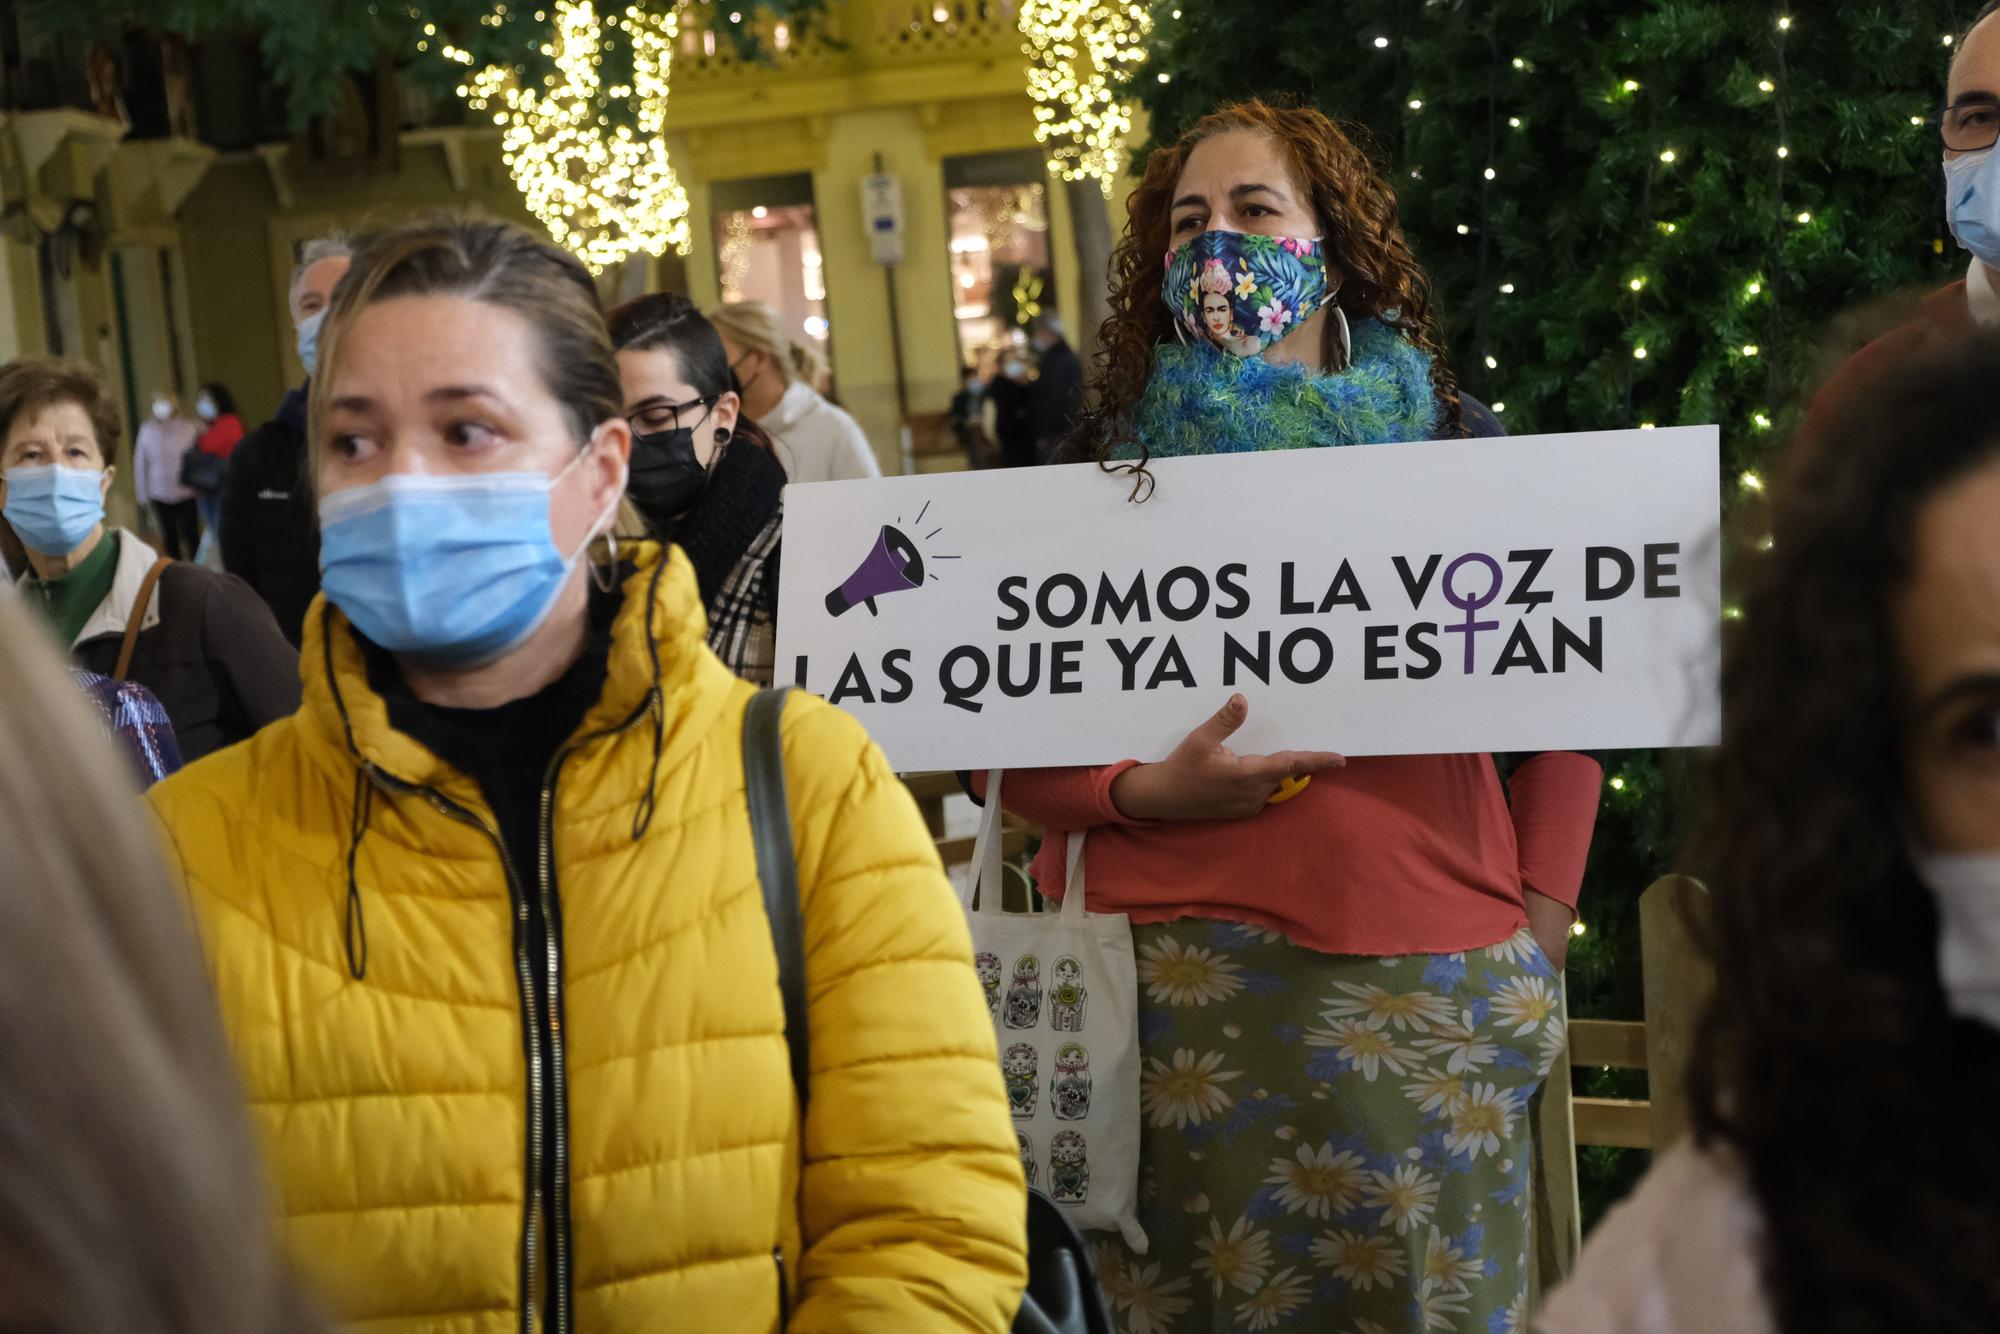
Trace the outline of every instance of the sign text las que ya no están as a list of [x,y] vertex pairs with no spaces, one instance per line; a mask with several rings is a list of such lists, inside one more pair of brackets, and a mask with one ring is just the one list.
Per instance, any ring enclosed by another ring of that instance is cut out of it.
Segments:
[[1154,497],[1131,504],[1129,481],[1084,465],[795,486],[787,491],[778,673],[858,715],[898,769],[1012,768],[1160,758],[1235,692],[1251,700],[1251,721],[1231,742],[1241,752],[1314,748],[1356,755],[1707,745],[1719,738],[1719,444],[1713,427],[1178,458],[1154,464]]

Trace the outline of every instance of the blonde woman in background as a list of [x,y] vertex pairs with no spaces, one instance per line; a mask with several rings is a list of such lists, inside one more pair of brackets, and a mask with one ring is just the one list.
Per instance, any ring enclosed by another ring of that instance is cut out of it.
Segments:
[[0,980],[0,1330],[64,1330],[74,1334],[283,1334],[321,1329],[278,1257],[248,1121],[182,899],[164,873],[129,771],[25,610],[0,598],[0,752],[12,761],[0,768],[0,929],[13,954]]
[[880,469],[869,442],[854,418],[824,397],[813,385],[823,366],[814,350],[790,339],[773,308],[764,302],[727,303],[707,314],[721,336],[740,389],[745,414],[772,436],[790,482],[816,482],[881,476]]

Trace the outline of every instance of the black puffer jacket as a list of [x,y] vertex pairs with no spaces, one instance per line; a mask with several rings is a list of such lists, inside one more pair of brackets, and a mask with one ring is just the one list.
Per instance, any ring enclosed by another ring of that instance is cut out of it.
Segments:
[[289,392],[275,417],[243,440],[232,453],[222,496],[221,541],[225,569],[246,581],[269,606],[287,640],[300,644],[306,611],[319,590],[319,537],[307,463],[307,385]]

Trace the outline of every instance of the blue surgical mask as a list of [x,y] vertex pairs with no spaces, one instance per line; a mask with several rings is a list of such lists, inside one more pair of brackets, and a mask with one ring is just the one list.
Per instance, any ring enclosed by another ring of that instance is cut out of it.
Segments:
[[317,373],[317,351],[321,332],[327,312],[323,310],[306,319],[297,329],[297,350],[299,358],[309,377]]
[[320,503],[322,584],[327,597],[369,641],[438,668],[466,669],[489,664],[519,647],[546,623],[590,539],[567,555],[556,547],[551,529],[550,492],[587,455],[581,455],[560,473],[518,472],[437,477],[396,475],[329,496]]
[[3,516],[28,548],[49,557],[64,557],[76,550],[105,519],[101,471],[47,465],[11,468],[4,473],[8,491]]
[[1946,161],[1944,167],[1948,216],[1952,231],[1961,246],[1990,266],[2000,267],[2000,152],[1989,149]]

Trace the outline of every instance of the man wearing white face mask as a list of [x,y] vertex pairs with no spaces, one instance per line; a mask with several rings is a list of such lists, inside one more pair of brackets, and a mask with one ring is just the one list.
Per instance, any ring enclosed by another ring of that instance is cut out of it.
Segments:
[[298,645],[306,611],[319,589],[319,541],[307,466],[307,407],[310,385],[317,363],[319,332],[334,290],[352,262],[353,244],[349,236],[337,231],[307,242],[298,254],[288,295],[297,355],[309,379],[287,395],[275,417],[244,439],[232,453],[222,497],[222,552],[225,569],[247,581],[269,605],[287,639]]
[[1971,257],[1965,278],[1928,296],[1918,317],[1866,345],[1837,370],[1815,396],[1800,438],[1816,440],[1836,429],[1838,419],[1851,413],[1879,381],[1918,355],[1933,341],[1957,341],[1977,329],[2000,328],[2000,148],[2000,0],[1987,0],[1959,41],[1954,42],[1946,105],[1940,121],[1947,217],[1955,240]]

